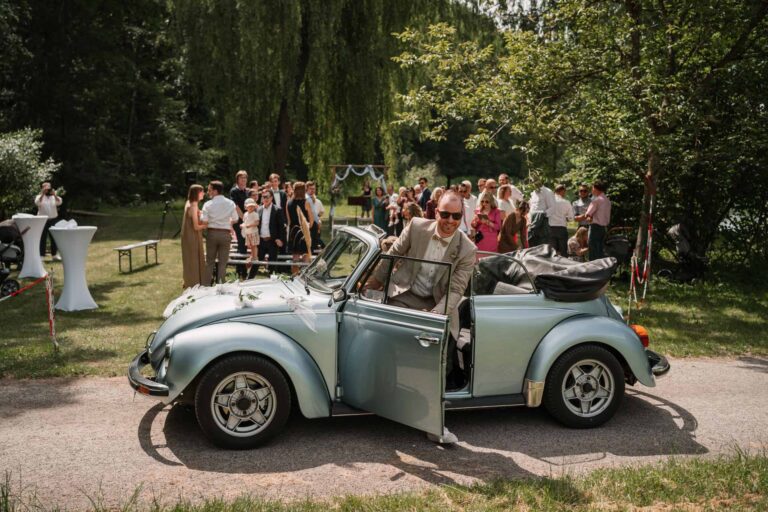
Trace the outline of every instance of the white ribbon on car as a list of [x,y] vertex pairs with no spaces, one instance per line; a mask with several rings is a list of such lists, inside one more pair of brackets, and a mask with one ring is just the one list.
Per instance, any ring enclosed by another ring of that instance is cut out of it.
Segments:
[[255,301],[258,300],[262,292],[259,290],[248,290],[249,286],[242,286],[238,283],[223,283],[212,287],[200,285],[196,285],[187,289],[178,297],[169,303],[163,313],[163,318],[167,319],[174,314],[185,307],[207,296],[220,295],[229,295],[234,297],[234,301],[237,308],[254,307]]
[[317,332],[315,324],[316,322],[317,314],[303,303],[308,301],[305,296],[298,295],[287,297],[283,295],[279,296],[286,301],[289,307],[310,330]]

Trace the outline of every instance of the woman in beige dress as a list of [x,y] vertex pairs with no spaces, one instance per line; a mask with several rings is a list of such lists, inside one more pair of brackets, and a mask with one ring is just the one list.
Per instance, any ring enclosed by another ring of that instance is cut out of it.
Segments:
[[198,184],[192,184],[189,189],[187,201],[185,205],[181,234],[181,241],[183,272],[183,288],[185,289],[202,283],[205,266],[205,260],[203,244],[202,230],[206,227],[206,223],[200,221],[200,212],[198,205],[204,194],[204,188]]

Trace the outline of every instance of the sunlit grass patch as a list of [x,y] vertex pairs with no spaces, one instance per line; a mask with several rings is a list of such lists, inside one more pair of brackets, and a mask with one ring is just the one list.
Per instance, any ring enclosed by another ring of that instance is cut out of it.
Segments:
[[[92,510],[154,511],[158,512],[289,511],[313,512],[330,510],[339,511],[448,511],[465,512],[525,510],[566,512],[645,510],[764,510],[768,507],[768,459],[764,454],[747,454],[738,451],[733,455],[716,459],[691,458],[670,460],[658,464],[597,470],[586,475],[499,480],[472,486],[445,486],[419,493],[402,493],[373,496],[349,496],[324,499],[308,499],[284,502],[244,496],[234,500],[210,499],[200,503],[192,503],[183,499],[169,500],[153,495],[142,502],[140,488],[124,503],[117,507],[104,505],[112,501],[101,495],[88,497]],[[43,504],[36,498],[33,487],[20,485],[7,472],[0,486],[0,512],[56,510],[57,504]]]

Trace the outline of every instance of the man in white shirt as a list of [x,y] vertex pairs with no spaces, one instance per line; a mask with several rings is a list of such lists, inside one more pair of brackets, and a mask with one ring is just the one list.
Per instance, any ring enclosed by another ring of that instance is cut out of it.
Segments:
[[477,197],[471,193],[472,185],[468,179],[461,182],[459,189],[459,193],[463,199],[464,207],[464,214],[459,229],[466,234],[470,234],[472,230],[471,225],[474,218],[474,213],[477,206]]
[[566,187],[562,184],[558,184],[555,189],[555,205],[551,208],[549,217],[550,239],[550,243],[555,249],[560,256],[568,257],[568,240],[567,221],[574,221],[574,213],[571,203],[565,199]]
[[555,197],[553,191],[544,185],[540,177],[534,175],[533,179],[535,188],[531,195],[529,203],[530,207],[530,220],[528,228],[528,242],[530,248],[538,245],[550,243],[549,226],[548,221],[551,209],[555,206]]
[[[49,233],[49,228],[58,220],[58,208],[62,203],[62,199],[51,186],[49,182],[42,183],[41,194],[36,196],[34,201],[38,209],[38,215],[48,217],[41,236],[39,249],[41,258],[45,256],[46,248],[46,243]],[[53,260],[61,261],[61,257],[57,253],[57,244],[51,235],[51,255]]]
[[210,199],[202,208],[202,221],[207,222],[206,253],[206,266],[202,284],[207,286],[211,284],[213,275],[213,266],[218,258],[218,264],[216,282],[221,284],[226,273],[226,266],[229,260],[230,245],[232,238],[232,225],[239,220],[235,203],[231,200],[224,196],[224,184],[220,181],[213,181],[209,184],[207,193]]

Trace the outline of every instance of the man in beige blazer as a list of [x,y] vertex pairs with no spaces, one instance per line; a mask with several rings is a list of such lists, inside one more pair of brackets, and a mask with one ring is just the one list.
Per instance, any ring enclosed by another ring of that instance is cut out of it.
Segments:
[[[451,335],[458,340],[459,330],[458,305],[469,283],[476,257],[476,245],[459,229],[463,213],[463,200],[454,192],[446,192],[441,198],[436,210],[436,220],[413,218],[388,252],[389,255],[400,256],[451,263],[453,268],[450,290],[447,289],[448,275],[446,266],[426,265],[409,260],[402,260],[390,281],[390,304],[402,307],[436,312],[442,314],[447,310],[449,317]],[[367,284],[367,288],[380,289],[386,277],[387,268],[381,266]]]

